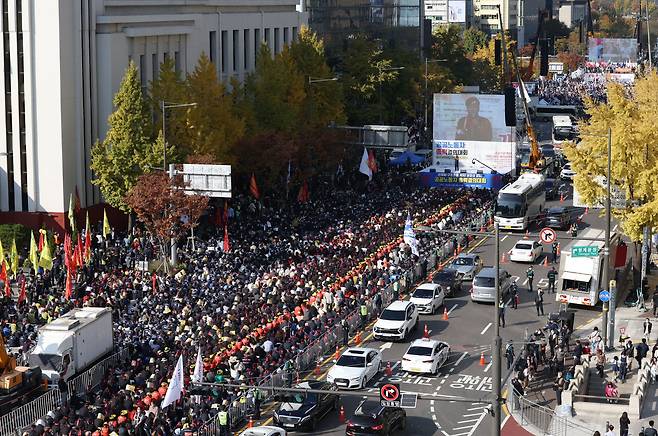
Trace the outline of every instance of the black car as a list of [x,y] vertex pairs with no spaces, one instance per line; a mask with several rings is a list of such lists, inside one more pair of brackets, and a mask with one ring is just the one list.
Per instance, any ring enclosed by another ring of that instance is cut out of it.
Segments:
[[572,222],[571,215],[567,208],[563,207],[552,207],[547,210],[544,223],[547,227],[560,229],[563,230],[567,230]]
[[[276,397],[282,403],[274,413],[273,418],[274,424],[285,429],[292,430],[305,430],[314,431],[319,421],[331,411],[338,409],[339,397],[337,394],[329,393],[320,394],[314,393],[287,393]],[[336,386],[330,383],[319,381],[306,381],[295,386],[295,388],[302,389],[329,390],[333,391],[337,390]]]
[[560,190],[559,192],[560,185],[559,181],[555,179],[551,178],[547,178],[545,181],[545,186],[546,200],[548,201],[555,200],[559,199],[560,195]]
[[452,268],[445,268],[435,273],[432,278],[432,282],[441,286],[445,293],[446,297],[450,297],[456,294],[461,292],[462,288],[462,284],[461,277],[458,272],[458,271]]
[[375,434],[390,435],[395,430],[400,430],[404,432],[406,425],[406,413],[403,409],[395,407],[382,407],[379,402],[370,400],[364,400],[358,406],[353,417],[347,422],[346,435],[350,436]]

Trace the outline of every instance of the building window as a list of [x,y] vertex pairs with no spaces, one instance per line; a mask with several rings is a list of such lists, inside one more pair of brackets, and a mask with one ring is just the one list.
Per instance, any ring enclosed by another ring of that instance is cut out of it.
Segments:
[[270,29],[268,28],[265,29],[264,41],[267,46],[270,47],[269,43],[270,41]]
[[25,134],[25,109],[24,86],[24,59],[22,21],[22,0],[16,0],[16,23],[18,60],[18,80],[19,102],[19,136],[20,158],[21,172],[20,170],[21,201],[22,211],[28,211],[27,160]]
[[292,27],[292,40],[295,41],[297,40],[298,32],[298,28],[296,27]]
[[209,34],[209,54],[211,62],[216,63],[217,58],[216,37],[216,31],[210,31]]
[[274,28],[274,53],[277,54],[279,53],[280,32],[280,29],[278,28]]
[[261,38],[261,34],[260,29],[254,29],[254,59],[256,60],[262,43]]
[[180,76],[181,68],[180,53],[177,51],[175,51],[174,54],[175,70],[176,74]]
[[7,150],[7,174],[8,196],[8,207],[9,211],[15,211],[14,167],[13,158],[13,136],[11,90],[11,72],[12,68],[10,50],[9,18],[8,7],[8,1],[2,1],[3,17],[3,36],[5,77],[4,75],[5,95],[6,144]]
[[284,26],[283,31],[284,44],[287,45],[289,44],[289,38],[290,28]]
[[153,80],[157,80],[159,76],[159,66],[158,57],[157,53],[151,55],[152,71],[152,78]]
[[142,95],[145,96],[147,91],[147,79],[146,64],[145,55],[139,55],[139,71],[141,87],[142,91]]
[[249,57],[250,43],[249,39],[250,35],[250,30],[248,29],[244,29],[243,32],[243,66],[244,70],[248,70],[249,68],[249,63],[250,55]]
[[222,73],[226,73],[226,62],[227,58],[228,40],[227,42],[228,36],[227,31],[221,31],[221,69]]
[[239,66],[239,31],[237,30],[233,30],[232,37],[233,35],[232,42],[232,60],[233,62],[232,67],[233,71],[237,71]]
[[169,54],[168,52],[164,52],[163,56],[163,60],[166,61],[169,59]]

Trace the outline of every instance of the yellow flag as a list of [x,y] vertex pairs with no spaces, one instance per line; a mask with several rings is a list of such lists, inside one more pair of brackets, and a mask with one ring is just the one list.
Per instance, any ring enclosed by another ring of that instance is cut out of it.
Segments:
[[46,270],[51,270],[53,267],[53,261],[51,252],[49,246],[47,237],[44,237],[44,241],[39,261],[39,265]]
[[70,196],[69,207],[68,216],[71,228],[71,231],[73,235],[76,231],[75,224],[74,201],[73,193],[71,193]]
[[112,233],[111,232],[111,229],[107,215],[105,210],[104,209],[103,222],[103,237],[106,238],[108,234]]
[[10,254],[11,269],[13,273],[15,277],[18,270],[19,265],[19,259],[17,251],[15,239],[13,239]]
[[38,250],[36,242],[34,237],[34,233],[32,231],[31,233],[30,250],[29,254],[29,258],[32,265],[36,274],[38,271],[38,256],[37,254]]
[[1,240],[0,243],[0,265],[5,258],[4,251]]

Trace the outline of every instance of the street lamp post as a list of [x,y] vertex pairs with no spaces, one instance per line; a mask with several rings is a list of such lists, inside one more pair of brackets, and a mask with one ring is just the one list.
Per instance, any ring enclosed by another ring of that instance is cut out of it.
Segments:
[[309,84],[317,83],[328,82],[338,81],[338,77],[326,78],[314,78],[309,76],[308,81]]
[[428,63],[434,63],[447,62],[447,59],[437,59],[429,60],[426,56],[424,59],[425,66],[424,87],[424,130],[427,131],[428,122],[427,117],[428,119],[428,103],[429,99],[428,92]]
[[[197,106],[197,102],[189,103],[169,103],[161,99],[162,123],[163,149],[163,165],[162,170],[166,172],[167,170],[167,152],[166,129],[166,110],[169,109],[191,107]],[[171,240],[170,254],[171,258],[171,264],[174,265],[177,263],[177,242],[173,237]],[[169,174],[170,178],[173,178],[174,174],[173,166],[169,166]]]
[[501,363],[502,343],[502,339],[500,336],[500,305],[501,305],[499,276],[500,268],[500,246],[499,223],[495,221],[494,225],[496,258],[495,267],[495,303],[494,332],[492,356],[494,374],[492,384],[492,392],[494,396],[492,401],[493,423],[493,436],[500,436],[501,429],[502,397],[501,381],[502,373]]
[[379,68],[380,75],[379,80],[379,119],[380,125],[383,121],[382,100],[382,86],[383,80],[382,82],[381,74],[386,71],[398,71],[403,70],[406,68],[403,66],[399,67],[389,67]]

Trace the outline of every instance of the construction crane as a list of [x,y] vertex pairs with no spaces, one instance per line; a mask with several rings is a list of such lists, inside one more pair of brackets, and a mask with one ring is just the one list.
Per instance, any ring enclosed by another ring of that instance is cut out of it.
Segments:
[[18,366],[15,358],[7,353],[3,336],[0,332],[0,415],[7,413],[14,408],[27,402],[39,395],[46,392],[48,387],[47,379],[43,376],[40,367],[37,366],[30,368],[23,366]]

